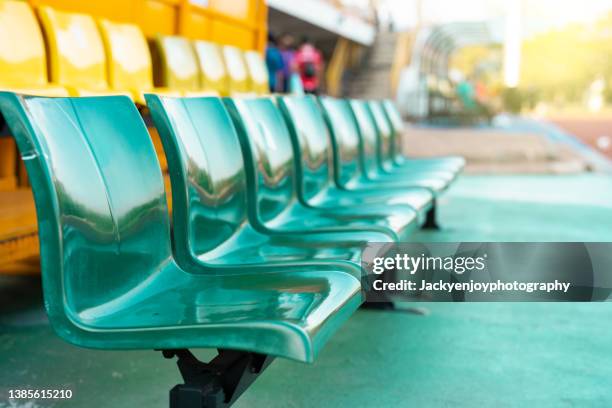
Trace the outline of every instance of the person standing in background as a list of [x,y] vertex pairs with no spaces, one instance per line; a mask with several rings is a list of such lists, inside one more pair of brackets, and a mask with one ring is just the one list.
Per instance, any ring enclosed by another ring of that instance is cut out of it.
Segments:
[[471,113],[475,112],[477,109],[476,95],[475,91],[474,86],[470,80],[466,79],[462,79],[456,86],[456,93],[464,108],[466,110]]
[[284,84],[283,77],[283,59],[277,43],[276,38],[273,33],[268,33],[268,42],[266,50],[266,64],[268,72],[269,82],[269,88],[271,93],[282,92]]
[[295,41],[294,37],[290,34],[286,33],[281,38],[279,44],[280,49],[283,61],[283,90],[285,93],[290,92],[290,84],[291,76],[295,74],[295,65],[294,63],[296,50],[295,49]]
[[295,54],[295,67],[301,78],[304,90],[307,93],[317,94],[319,90],[323,68],[323,59],[320,52],[316,48],[309,38],[305,37],[303,40],[302,44]]

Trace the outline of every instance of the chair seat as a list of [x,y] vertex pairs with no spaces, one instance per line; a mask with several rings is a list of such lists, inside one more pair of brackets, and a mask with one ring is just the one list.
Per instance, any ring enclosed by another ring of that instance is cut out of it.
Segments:
[[323,208],[351,207],[375,204],[384,204],[392,206],[397,204],[409,206],[418,212],[424,214],[430,209],[433,204],[433,195],[428,189],[422,188],[414,188],[401,191],[359,190],[327,190],[311,199],[310,204],[316,207]]
[[[373,179],[382,183],[392,183],[399,182],[403,183],[407,180],[414,181],[423,180],[433,180],[440,181],[441,191],[445,190],[452,182],[455,178],[455,173],[435,171],[408,169],[401,169],[397,171],[393,168],[386,171],[379,171],[375,173]],[[428,184],[425,187],[438,191],[438,188]]]
[[436,197],[447,189],[449,185],[449,182],[438,178],[428,178],[417,176],[405,175],[399,174],[401,175],[371,179],[358,179],[354,180],[347,186],[350,190],[377,189],[380,191],[389,190],[400,190],[404,188],[413,188],[417,187],[429,189]]
[[382,170],[378,170],[375,175],[375,178],[381,181],[388,180],[393,181],[396,179],[401,179],[407,176],[413,178],[438,179],[443,181],[449,185],[456,177],[457,173],[453,171],[447,171],[434,168],[429,169],[418,166],[398,167],[388,165]]
[[387,163],[382,174],[387,173],[393,175],[417,175],[427,177],[433,177],[442,179],[449,182],[449,183],[455,180],[462,170],[453,166],[446,166],[436,165],[436,162],[429,165],[426,163],[418,163],[412,160],[405,161],[400,164],[396,163]]
[[361,305],[362,299],[360,281],[343,271],[319,271],[312,267],[288,271],[261,268],[261,273],[249,267],[248,272],[225,276],[200,275],[187,273],[171,263],[139,291],[135,291],[131,297],[121,299],[81,312],[79,316],[83,329],[82,333],[68,340],[83,346],[108,349],[150,349],[217,348],[244,350],[307,362],[312,362],[327,339]]
[[8,87],[0,87],[0,91],[8,91],[17,93],[25,95],[42,96],[49,97],[64,97],[69,95],[69,91],[65,88],[61,86],[50,84],[33,87],[14,88]]
[[447,171],[461,172],[465,166],[466,162],[463,157],[455,156],[424,158],[416,158],[403,156],[397,158],[396,163],[399,169],[405,168],[408,169],[415,167],[426,169],[433,169]]
[[[376,233],[385,233],[397,240],[404,238],[415,230],[418,226],[418,215],[415,210],[408,206],[391,206],[379,204],[372,204],[365,207],[357,208],[353,207],[326,209],[311,208],[294,206],[276,218],[268,224],[273,228],[289,232],[304,230],[314,230],[329,229],[334,230],[343,229],[348,231],[352,229],[370,231]],[[370,242],[382,242],[374,239]]]
[[[359,262],[362,248],[368,241],[364,238],[344,236],[347,242],[344,246],[336,245],[333,237],[328,234],[313,234],[308,237],[298,237],[268,236],[257,231],[248,223],[222,244],[214,249],[198,256],[199,260],[210,265],[240,265],[245,266],[296,263],[309,263],[316,260],[339,261],[337,260]],[[354,276],[360,279],[362,271],[358,268],[354,268]]]

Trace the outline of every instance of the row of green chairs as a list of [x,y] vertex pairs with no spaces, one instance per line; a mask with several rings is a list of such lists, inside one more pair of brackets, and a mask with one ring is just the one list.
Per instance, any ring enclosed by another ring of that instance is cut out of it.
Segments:
[[[401,142],[402,122],[391,102],[345,100],[304,96],[228,99],[213,97],[183,98],[147,94],[145,98],[154,123],[159,132],[168,161],[173,203],[171,227],[159,162],[139,111],[128,97],[44,98],[1,92],[0,111],[15,138],[30,177],[38,215],[44,295],[50,322],[59,336],[78,346],[105,349],[162,349],[166,357],[177,356],[185,382],[171,391],[171,407],[188,406],[187,401],[214,397],[220,406],[231,404],[274,356],[312,363],[328,339],[364,301],[361,250],[367,242],[399,242],[432,220],[436,197],[451,183],[463,166],[462,158],[416,160],[403,158]],[[219,356],[209,364],[197,361],[188,348],[219,348]]]

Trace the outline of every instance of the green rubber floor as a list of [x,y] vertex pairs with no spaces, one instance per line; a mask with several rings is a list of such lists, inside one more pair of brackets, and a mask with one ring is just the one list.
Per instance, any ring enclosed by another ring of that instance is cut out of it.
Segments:
[[[612,304],[447,304],[437,303],[398,312],[359,311],[332,339],[314,366],[277,360],[239,401],[236,407],[484,407],[519,407],[612,406]],[[0,407],[167,407],[167,392],[180,378],[173,362],[152,351],[108,352],[78,349],[59,340],[48,326],[41,306],[40,289],[35,278],[29,280],[4,278],[0,283],[0,402]],[[439,218],[444,230],[417,234],[415,240],[446,241],[607,241],[612,240],[612,177],[591,174],[575,176],[462,177],[441,201]],[[7,400],[7,390],[12,388],[70,388],[75,396],[69,401],[17,401],[12,406]],[[211,352],[201,352],[202,359],[211,356]]]

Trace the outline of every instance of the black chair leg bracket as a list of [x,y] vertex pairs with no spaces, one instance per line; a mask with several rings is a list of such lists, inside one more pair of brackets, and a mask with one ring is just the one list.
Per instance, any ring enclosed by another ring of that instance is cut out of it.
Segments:
[[163,356],[169,359],[177,357],[177,364],[185,384],[178,384],[170,392],[170,408],[218,408],[231,406],[269,365],[273,361],[273,357],[255,353],[230,350],[218,350],[218,354],[214,359],[207,363],[199,361],[188,349],[180,349],[176,350],[162,350]]
[[426,220],[423,226],[423,229],[434,230],[439,230],[440,228],[437,222],[436,210],[437,204],[436,206],[435,202],[431,209],[429,209],[426,215]]

